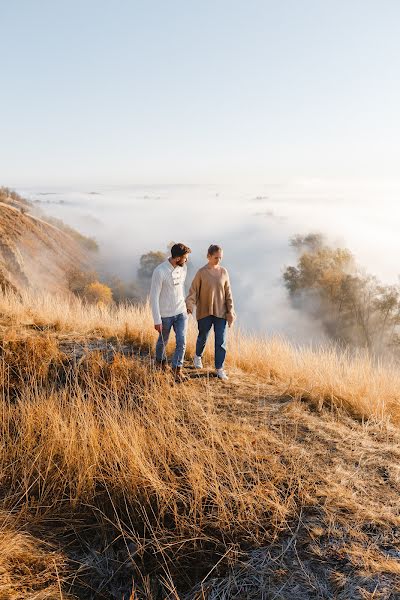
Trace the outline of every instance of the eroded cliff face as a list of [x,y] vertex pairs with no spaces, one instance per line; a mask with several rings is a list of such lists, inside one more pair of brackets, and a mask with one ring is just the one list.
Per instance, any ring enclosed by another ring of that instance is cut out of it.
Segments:
[[0,202],[0,289],[18,291],[27,287],[43,289],[51,291],[62,291],[67,289],[66,275],[69,269],[83,265],[85,261],[84,251],[76,240],[56,227],[42,220],[36,215],[31,212],[32,208],[29,203],[3,197]]

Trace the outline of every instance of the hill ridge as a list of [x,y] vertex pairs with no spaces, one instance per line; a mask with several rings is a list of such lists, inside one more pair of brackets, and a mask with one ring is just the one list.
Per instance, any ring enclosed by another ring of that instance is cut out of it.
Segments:
[[65,232],[28,211],[30,204],[25,204],[20,206],[0,201],[0,287],[4,290],[9,289],[15,292],[27,287],[43,287],[50,290],[66,290],[65,272],[69,269],[85,263],[85,252],[73,238]]

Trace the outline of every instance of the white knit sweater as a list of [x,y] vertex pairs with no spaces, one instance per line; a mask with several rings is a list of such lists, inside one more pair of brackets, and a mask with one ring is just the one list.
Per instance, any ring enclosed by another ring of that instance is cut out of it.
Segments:
[[161,324],[162,317],[169,317],[188,312],[186,308],[184,292],[184,287],[187,271],[186,264],[182,267],[178,266],[174,268],[168,260],[157,266],[153,272],[151,284],[150,297],[150,301],[154,322],[156,324]]

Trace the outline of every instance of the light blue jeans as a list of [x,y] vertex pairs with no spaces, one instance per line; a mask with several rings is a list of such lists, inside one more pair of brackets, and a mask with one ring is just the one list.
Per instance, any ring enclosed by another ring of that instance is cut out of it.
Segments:
[[160,333],[156,346],[156,360],[159,362],[167,360],[165,348],[168,342],[171,330],[173,327],[175,333],[176,341],[176,347],[172,362],[172,367],[174,368],[183,366],[183,361],[185,352],[188,317],[187,313],[181,313],[171,317],[166,317],[162,318],[162,333]]

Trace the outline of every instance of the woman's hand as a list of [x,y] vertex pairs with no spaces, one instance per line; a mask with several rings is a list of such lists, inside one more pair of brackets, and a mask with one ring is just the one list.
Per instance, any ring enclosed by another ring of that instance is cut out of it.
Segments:
[[233,324],[235,320],[235,316],[230,313],[228,313],[226,319],[228,323],[228,325],[230,328]]

